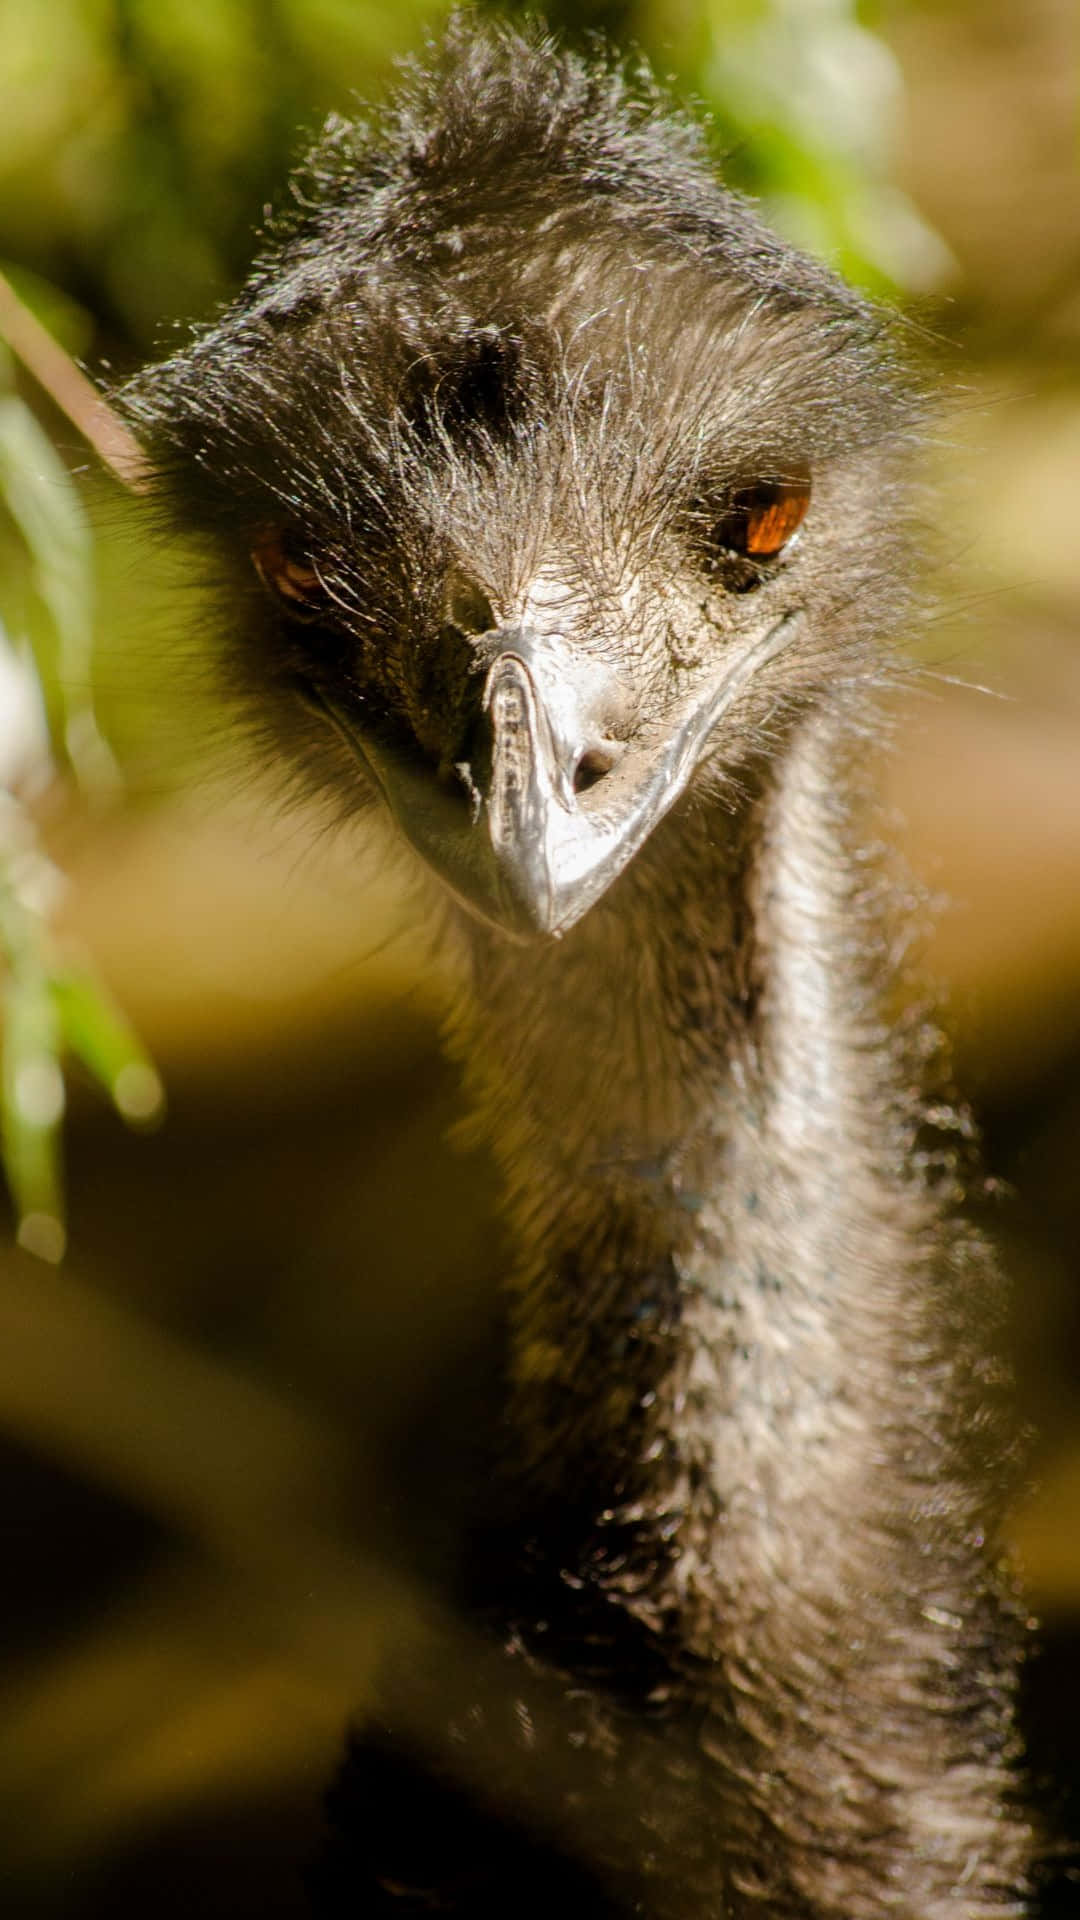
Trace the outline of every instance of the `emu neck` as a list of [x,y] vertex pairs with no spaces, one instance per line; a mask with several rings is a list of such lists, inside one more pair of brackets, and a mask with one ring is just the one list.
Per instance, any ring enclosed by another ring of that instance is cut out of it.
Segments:
[[508,1452],[517,1488],[540,1501],[575,1497],[596,1508],[702,1517],[722,1482],[758,1499],[785,1449],[835,1449],[828,1487],[789,1472],[785,1485],[831,1509],[840,1499],[851,1435],[866,1432],[891,1369],[896,1286],[918,1238],[923,1201],[881,1170],[905,1165],[906,1124],[891,1086],[894,1071],[865,980],[875,963],[866,913],[858,908],[844,823],[834,808],[836,744],[827,721],[805,723],[769,786],[736,817],[720,812],[671,820],[619,889],[562,942],[531,952],[478,942],[473,1008],[459,1037],[475,1091],[477,1116],[504,1166],[513,1264]]

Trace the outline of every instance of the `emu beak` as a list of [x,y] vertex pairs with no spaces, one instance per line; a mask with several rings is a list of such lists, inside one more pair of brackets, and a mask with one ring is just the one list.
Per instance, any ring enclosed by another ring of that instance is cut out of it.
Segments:
[[625,745],[603,734],[592,718],[618,701],[619,673],[567,644],[526,630],[503,630],[484,637],[484,654],[496,653],[484,682],[482,704],[489,735],[490,771],[479,782],[472,766],[458,769],[473,798],[472,817],[460,798],[440,788],[430,770],[381,739],[358,735],[333,716],[371,770],[401,831],[471,913],[514,937],[560,936],[575,924],[621,874],[686,787],[715,726],[758,668],[790,644],[799,615],[783,616],[685,696],[648,738]]

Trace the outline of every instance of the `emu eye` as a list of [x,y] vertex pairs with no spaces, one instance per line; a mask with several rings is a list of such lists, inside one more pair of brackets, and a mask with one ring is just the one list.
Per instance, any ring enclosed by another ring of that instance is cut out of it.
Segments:
[[810,502],[810,480],[808,475],[799,478],[766,483],[749,491],[745,504],[745,550],[747,554],[762,559],[775,558],[788,544],[802,523]]
[[328,598],[321,576],[310,558],[300,550],[293,536],[286,530],[278,528],[268,531],[259,538],[251,551],[253,564],[264,584],[280,599],[286,603],[291,614],[301,619],[316,619],[324,613]]
[[[713,523],[709,536],[709,548],[721,562],[726,555],[750,562],[765,563],[777,559],[789,544],[802,523],[810,503],[811,485],[809,473],[792,477],[758,482],[740,489],[730,501],[720,519]],[[752,578],[755,582],[759,576],[756,571]]]

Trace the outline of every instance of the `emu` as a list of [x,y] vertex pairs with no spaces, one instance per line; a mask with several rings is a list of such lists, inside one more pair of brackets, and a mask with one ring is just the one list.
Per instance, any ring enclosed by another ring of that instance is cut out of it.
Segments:
[[916,1031],[887,1016],[896,942],[852,800],[880,689],[895,671],[885,641],[913,613],[905,467],[923,412],[896,321],[782,242],[710,171],[699,131],[644,76],[558,50],[544,36],[458,21],[381,117],[327,128],[236,303],[123,395],[171,516],[203,536],[223,597],[221,672],[261,751],[351,818],[362,807],[406,850],[420,901],[463,980],[448,1039],[502,1173],[509,1254],[502,1382],[462,1552],[459,1603],[501,1653],[503,1689],[479,1704],[466,1674],[437,1676],[449,1732],[441,1760],[396,1746],[388,1725],[359,1738],[333,1800],[341,1837],[321,1889],[328,1912],[508,1916],[570,1911],[676,1920],[999,1920],[1022,1913],[1031,1852],[1012,1708],[1021,1631],[990,1537],[1009,1430],[979,1326],[993,1316],[994,1262],[956,1213],[957,1153],[929,1110]]

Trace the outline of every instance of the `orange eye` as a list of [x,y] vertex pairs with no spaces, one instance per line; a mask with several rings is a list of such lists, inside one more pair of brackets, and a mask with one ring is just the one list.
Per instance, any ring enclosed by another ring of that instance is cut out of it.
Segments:
[[727,587],[736,592],[751,591],[766,578],[763,567],[780,556],[796,534],[807,512],[812,491],[809,473],[797,473],[789,477],[759,481],[745,486],[730,494],[722,515],[706,524],[705,555],[707,565],[718,573]]
[[273,529],[261,536],[253,548],[251,556],[256,570],[266,585],[299,610],[317,611],[323,596],[323,584],[317,570],[308,559],[296,557],[289,549],[288,535],[280,529]]
[[811,491],[809,477],[766,483],[749,490],[744,499],[742,510],[745,515],[742,544],[746,555],[761,559],[775,558],[787,545],[801,524],[809,505]]

